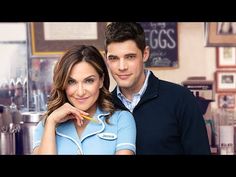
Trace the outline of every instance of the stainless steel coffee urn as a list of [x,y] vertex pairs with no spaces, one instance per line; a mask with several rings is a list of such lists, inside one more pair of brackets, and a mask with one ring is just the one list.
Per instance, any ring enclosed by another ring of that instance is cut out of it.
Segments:
[[28,155],[32,154],[33,148],[33,138],[35,129],[37,125],[42,118],[43,117],[43,113],[41,112],[23,112],[22,115],[22,119],[23,123],[21,125],[21,129],[20,133],[22,148],[22,154],[24,155]]
[[0,141],[1,139],[0,146],[0,154],[3,155],[15,155],[16,153],[16,133],[19,132],[20,128],[21,127],[17,124],[10,123],[8,126],[2,126],[1,128],[1,132]]
[[20,113],[14,110],[12,110],[7,107],[3,105],[0,105],[0,154],[3,155],[15,155],[16,153],[16,132],[17,134],[20,130],[20,125],[14,122],[15,119],[20,120],[21,118],[21,117]]

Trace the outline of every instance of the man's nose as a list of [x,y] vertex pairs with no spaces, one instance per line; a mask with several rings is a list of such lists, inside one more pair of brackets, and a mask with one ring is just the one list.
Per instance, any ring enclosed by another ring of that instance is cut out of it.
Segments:
[[119,70],[126,70],[128,68],[127,64],[124,59],[120,59],[119,64]]

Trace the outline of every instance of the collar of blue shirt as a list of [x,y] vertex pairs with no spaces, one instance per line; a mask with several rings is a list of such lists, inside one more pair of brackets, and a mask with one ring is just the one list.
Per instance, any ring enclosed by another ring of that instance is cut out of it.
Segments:
[[139,91],[139,92],[134,94],[132,100],[127,99],[121,92],[120,88],[121,87],[117,86],[117,96],[122,102],[126,107],[128,109],[132,112],[133,112],[134,107],[137,105],[140,100],[142,96],[145,92],[148,84],[148,80],[150,73],[150,71],[148,70],[146,70],[144,71],[146,76],[145,81],[142,87]]
[[104,118],[105,120],[105,115],[107,115],[110,113],[102,111],[98,107],[96,111],[96,112],[93,117],[93,118],[98,120],[101,123],[92,122],[92,121],[88,124],[86,128],[82,134],[81,138],[81,140],[77,134],[76,128],[74,124],[73,120],[68,121],[59,125],[56,129],[56,133],[61,136],[63,136],[70,139],[76,143],[81,142],[87,137],[101,132],[105,129]]

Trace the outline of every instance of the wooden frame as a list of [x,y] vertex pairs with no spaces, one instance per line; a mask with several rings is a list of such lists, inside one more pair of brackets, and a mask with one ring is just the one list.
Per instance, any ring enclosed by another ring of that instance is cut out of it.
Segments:
[[219,92],[236,92],[236,70],[230,71],[231,70],[227,70],[223,71],[216,71],[215,75],[216,85],[216,91]]
[[235,94],[231,93],[221,93],[223,94],[219,94],[218,97],[218,108],[231,108],[231,109],[235,108]]
[[234,47],[219,47],[217,48],[216,49],[217,67],[220,68],[236,68],[236,48]]
[[210,46],[208,47],[215,46],[219,46],[224,47],[222,46],[229,47],[236,46],[236,23],[234,22],[208,22],[210,23],[206,23],[205,33],[206,41],[206,46]]
[[56,56],[63,54],[65,50],[69,48],[74,45],[84,44],[89,45],[93,45],[103,52],[104,36],[104,30],[107,23],[99,22],[93,22],[89,23],[87,22],[81,23],[76,22],[71,23],[53,22],[48,23],[42,22],[33,22],[29,24],[30,40],[31,54],[33,57]]

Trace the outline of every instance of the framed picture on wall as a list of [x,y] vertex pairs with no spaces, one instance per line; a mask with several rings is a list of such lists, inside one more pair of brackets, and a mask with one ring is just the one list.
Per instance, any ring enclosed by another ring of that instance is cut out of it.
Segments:
[[236,66],[236,48],[234,47],[220,47],[216,48],[217,67],[220,68],[235,68]]
[[101,22],[33,22],[29,23],[30,39],[30,45],[31,53],[32,57],[57,56],[62,54],[73,45],[78,45],[82,44],[89,45],[93,45],[103,52],[104,36],[104,30],[107,23]]
[[216,83],[216,91],[219,92],[236,92],[236,70],[232,71],[226,70],[224,71],[216,71],[215,75],[216,79],[215,77]]
[[205,26],[205,32],[206,46],[220,46],[229,47],[236,46],[236,22],[207,22]]
[[218,95],[218,108],[235,108],[235,94],[231,93],[225,93],[223,94],[224,93]]

